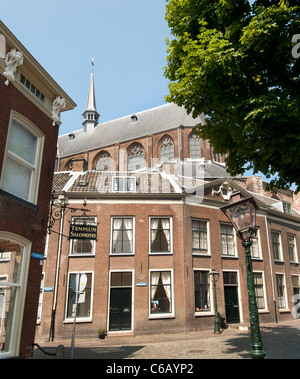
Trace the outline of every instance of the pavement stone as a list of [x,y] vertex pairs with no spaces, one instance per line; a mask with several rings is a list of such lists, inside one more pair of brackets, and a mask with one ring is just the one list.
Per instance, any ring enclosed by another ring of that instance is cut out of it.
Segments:
[[[73,359],[132,360],[185,360],[216,359],[251,359],[250,354],[250,330],[242,330],[231,328],[223,329],[222,334],[214,334],[213,330],[209,330],[177,334],[163,334],[147,336],[135,336],[131,335],[123,336],[109,336],[102,340],[98,338],[75,338],[75,343]],[[266,354],[266,359],[300,359],[300,320],[293,319],[287,322],[274,323],[261,325],[261,332],[264,350]],[[52,342],[36,341],[44,350],[50,353],[56,353],[58,345],[62,346],[57,357],[44,354],[39,348],[35,346],[32,359],[55,359],[59,358],[70,359],[71,335],[69,340],[56,340]]]

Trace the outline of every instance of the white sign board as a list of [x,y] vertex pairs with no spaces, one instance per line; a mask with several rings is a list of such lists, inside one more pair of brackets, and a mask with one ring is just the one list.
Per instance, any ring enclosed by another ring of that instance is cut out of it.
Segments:
[[87,282],[87,277],[85,273],[79,273],[74,276],[71,281],[71,285],[70,285],[73,292],[83,292],[86,286]]

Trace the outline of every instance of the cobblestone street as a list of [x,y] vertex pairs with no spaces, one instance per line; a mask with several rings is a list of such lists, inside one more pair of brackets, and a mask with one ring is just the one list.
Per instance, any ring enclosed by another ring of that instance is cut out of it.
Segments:
[[[83,339],[79,339],[75,340],[74,359],[101,359],[108,360],[131,359],[145,359],[149,360],[158,359],[179,359],[183,360],[196,359],[250,359],[250,331],[227,328],[220,335],[214,335],[212,331],[202,331],[175,335],[137,336],[107,337],[104,341],[97,338]],[[282,323],[261,325],[261,331],[263,343],[263,348],[266,354],[266,359],[300,359],[300,320],[290,320],[292,321]],[[71,336],[69,341],[37,342],[45,351],[55,353],[58,346],[63,345],[64,359],[70,359]],[[46,355],[36,347],[34,351],[33,359],[57,359],[53,356]]]

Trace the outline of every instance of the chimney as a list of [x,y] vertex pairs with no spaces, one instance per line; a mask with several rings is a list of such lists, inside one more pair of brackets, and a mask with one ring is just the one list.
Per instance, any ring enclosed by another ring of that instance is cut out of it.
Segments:
[[246,181],[246,190],[256,193],[260,195],[264,195],[265,194],[262,177],[258,176],[250,176],[252,177],[248,177]]

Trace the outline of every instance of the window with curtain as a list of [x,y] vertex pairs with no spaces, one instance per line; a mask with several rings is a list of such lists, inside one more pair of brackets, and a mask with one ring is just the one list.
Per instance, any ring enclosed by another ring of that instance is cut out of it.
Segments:
[[1,188],[6,191],[20,198],[33,203],[36,203],[38,186],[38,180],[41,162],[42,145],[43,139],[41,136],[41,132],[39,131],[40,136],[34,132],[38,131],[28,127],[13,118],[9,130],[9,135],[7,143],[7,147],[1,181]]
[[12,355],[17,355],[19,351],[19,346],[17,341],[20,337],[18,329],[22,323],[23,306],[22,304],[26,295],[25,290],[27,282],[30,252],[31,243],[26,246],[16,241],[23,238],[16,236],[17,240],[10,239],[9,235],[14,236],[10,233],[0,232],[0,250],[2,254],[6,254],[6,259],[0,262],[1,269],[0,272],[0,357],[9,357]]
[[[86,318],[90,319],[92,314],[91,313],[91,301],[92,277],[92,273],[86,273],[87,278],[87,282],[86,286],[84,290],[85,296],[85,301],[77,304],[77,312],[76,319],[80,319]],[[75,312],[75,293],[71,288],[71,282],[73,278],[77,273],[70,273],[69,276],[69,286],[67,299],[66,314],[66,318],[69,319],[74,318]]]
[[284,274],[276,274],[277,293],[278,297],[278,308],[281,309],[286,308],[285,288]]
[[253,238],[252,236],[251,254],[251,257],[254,258],[258,259],[261,258],[260,250],[259,245],[259,230],[260,229],[256,228],[256,234]]
[[220,226],[221,238],[221,254],[225,256],[236,256],[235,242],[234,235],[234,230],[232,226],[230,225],[225,224],[221,224]]
[[96,167],[94,168],[98,171],[110,171],[111,167],[111,158],[109,154],[110,153],[104,152],[102,153],[101,153],[96,162]]
[[280,233],[278,232],[271,232],[272,248],[273,252],[273,256],[274,260],[281,260],[281,254],[280,237]]
[[195,312],[204,312],[211,311],[210,288],[210,281],[208,273],[210,272],[206,271],[195,270],[194,273],[194,290],[195,308]]
[[207,222],[205,221],[192,220],[192,249],[193,253],[208,254],[208,246],[207,227]]
[[171,218],[150,218],[150,226],[151,248],[151,253],[171,253]]
[[169,137],[165,137],[162,142],[161,144],[160,151],[160,158],[161,162],[169,161],[173,161],[174,159],[174,145],[172,139]]
[[133,218],[112,218],[112,249],[111,254],[134,254],[133,247]]
[[[81,239],[71,239],[70,242],[71,246],[70,251],[70,255],[94,255],[95,253],[95,240]],[[82,218],[73,218],[72,221],[74,224],[81,225],[96,225],[96,219],[94,218],[86,218],[80,217]]]
[[150,314],[165,313],[172,313],[172,292],[171,275],[171,271],[152,271],[150,274]]
[[136,144],[129,149],[127,157],[128,171],[132,171],[136,170],[141,169],[144,167],[144,151],[142,146],[138,144]]
[[254,279],[255,291],[257,304],[257,308],[260,309],[265,309],[264,289],[263,286],[263,274],[261,273],[253,273]]
[[287,235],[288,243],[288,247],[290,262],[297,262],[296,246],[295,241],[295,236],[290,234]]
[[192,135],[190,138],[190,147],[191,157],[192,159],[196,159],[200,158],[200,140],[198,136],[196,134],[192,134]]

